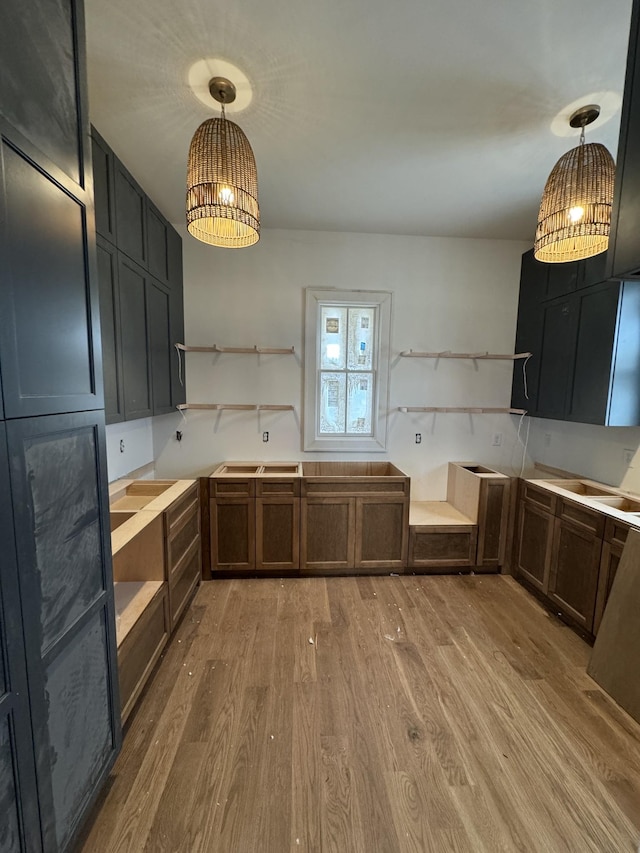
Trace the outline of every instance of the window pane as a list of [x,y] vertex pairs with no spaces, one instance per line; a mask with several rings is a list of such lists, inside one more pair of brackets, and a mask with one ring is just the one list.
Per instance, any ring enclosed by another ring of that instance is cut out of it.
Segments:
[[372,409],[374,384],[373,379],[373,374],[348,374],[347,426],[347,433],[364,434],[372,434]]
[[323,306],[321,313],[320,345],[321,359],[320,369],[344,369],[346,365],[347,317],[348,311],[346,307]]
[[348,355],[347,366],[349,370],[356,370],[371,371],[373,367],[373,350],[375,315],[375,308],[353,307],[349,309],[348,326]]
[[346,390],[346,374],[340,373],[322,372],[320,383],[320,434],[333,434],[345,432]]

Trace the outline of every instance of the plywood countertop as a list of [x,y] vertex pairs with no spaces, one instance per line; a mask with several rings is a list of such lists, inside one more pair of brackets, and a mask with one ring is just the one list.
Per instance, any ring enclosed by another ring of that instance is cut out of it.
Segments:
[[[197,481],[193,479],[167,480],[132,480],[124,479],[116,481],[109,486],[110,508],[113,511],[123,510],[136,512],[141,510],[163,512],[170,507],[172,503],[182,497]],[[159,494],[153,495],[145,494],[146,491],[162,488],[166,488]]]
[[[608,517],[640,529],[640,514],[623,510],[606,502],[606,500],[619,498],[624,500],[640,502],[640,496],[591,480],[581,478],[569,480],[526,479],[525,482],[586,508],[597,511]],[[588,489],[599,490],[602,494],[596,495],[580,494],[570,489],[577,484],[581,484]],[[600,496],[604,501],[598,500]]]

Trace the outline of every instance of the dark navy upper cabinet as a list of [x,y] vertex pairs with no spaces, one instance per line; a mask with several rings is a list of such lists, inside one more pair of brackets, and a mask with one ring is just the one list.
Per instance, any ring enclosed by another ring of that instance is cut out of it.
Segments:
[[151,381],[151,365],[146,300],[146,283],[148,275],[143,269],[121,253],[118,253],[118,275],[120,314],[120,328],[123,368],[123,395],[125,420],[152,416],[153,412]]
[[615,188],[609,249],[609,277],[623,279],[640,275],[640,235],[638,227],[640,220],[640,0],[633,0],[625,85],[616,166]]
[[115,190],[114,157],[113,152],[93,127],[91,135],[95,214],[95,225],[97,234],[115,245],[116,240],[115,217]]
[[99,317],[89,259],[86,209],[82,202],[66,192],[23,154],[6,141],[3,145],[4,197],[4,222],[0,242],[3,261],[0,270],[0,361],[2,365],[4,405],[6,418],[101,408],[103,404],[102,377],[99,341]]
[[578,286],[579,274],[579,262],[567,262],[569,263],[552,264],[548,264],[546,298],[551,299],[568,294],[576,290]]
[[103,373],[104,382],[105,418],[107,424],[124,420],[124,411],[120,315],[120,302],[118,280],[118,266],[117,249],[98,235],[97,240],[97,265],[99,286]]
[[514,364],[512,395],[512,407],[525,409],[533,415],[537,407],[537,394],[542,338],[542,303],[547,294],[548,265],[536,261],[533,256],[533,249],[522,256],[521,274],[515,349],[517,353],[531,352],[531,357],[524,363],[518,360]]
[[574,297],[570,296],[548,302],[543,306],[540,360],[536,414],[540,417],[564,419],[566,412],[570,381],[573,368],[577,316]]
[[2,59],[2,73],[0,77],[0,113],[10,125],[38,148],[42,154],[80,186],[84,187],[84,155],[86,112],[86,88],[79,58],[84,49],[82,41],[82,4],[67,0],[30,0],[26,2],[3,4],[0,31],[0,55]]
[[185,343],[184,322],[182,243],[180,236],[176,230],[170,227],[168,237],[169,283],[171,295],[170,326],[171,386],[172,406],[177,406],[186,402],[186,368],[185,359],[179,357],[174,344]]
[[167,288],[153,279],[147,279],[146,303],[151,371],[153,414],[157,415],[169,413],[174,410],[172,403],[171,388],[170,302],[171,295]]
[[147,264],[146,219],[146,205],[144,192],[122,163],[116,157],[115,162],[115,200],[117,248],[137,263],[146,268]]
[[146,202],[146,220],[148,263],[148,270],[154,278],[166,284],[169,278],[168,265],[168,238],[169,224],[147,197]]

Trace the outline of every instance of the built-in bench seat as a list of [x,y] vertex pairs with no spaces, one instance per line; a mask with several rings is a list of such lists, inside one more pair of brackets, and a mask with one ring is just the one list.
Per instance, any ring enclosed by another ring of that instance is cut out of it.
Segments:
[[409,524],[409,568],[436,573],[464,569],[489,572],[498,571],[504,560],[509,507],[511,478],[492,469],[472,463],[449,463],[447,501],[414,501],[410,503]]

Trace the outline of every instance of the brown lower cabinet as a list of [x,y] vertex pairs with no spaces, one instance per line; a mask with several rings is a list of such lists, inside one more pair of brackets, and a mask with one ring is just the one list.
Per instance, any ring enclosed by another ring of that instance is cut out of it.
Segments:
[[300,498],[283,495],[279,497],[257,497],[255,509],[256,537],[256,569],[276,571],[289,570],[297,570],[299,566],[300,542]]
[[515,574],[544,595],[553,609],[559,611],[590,634],[595,635],[599,627],[628,531],[629,525],[565,498],[560,498],[528,482],[524,488],[518,516],[518,539],[515,563]]
[[332,572],[353,569],[355,565],[355,526],[356,498],[349,496],[337,497],[306,497],[302,499],[301,542],[301,567],[307,570]]
[[164,514],[164,530],[165,550],[171,630],[175,627],[187,604],[201,576],[201,553],[199,488],[196,481],[180,499],[175,501]]

